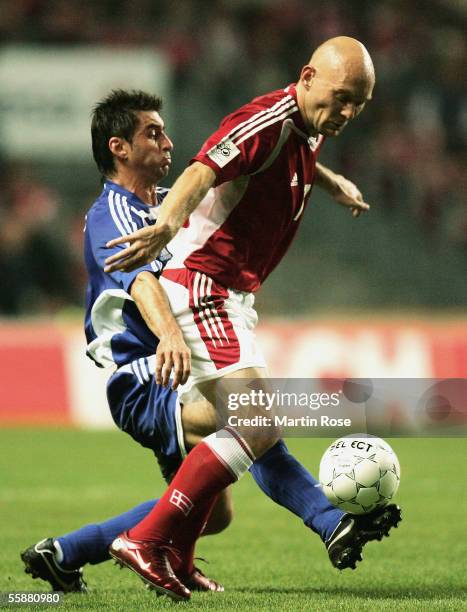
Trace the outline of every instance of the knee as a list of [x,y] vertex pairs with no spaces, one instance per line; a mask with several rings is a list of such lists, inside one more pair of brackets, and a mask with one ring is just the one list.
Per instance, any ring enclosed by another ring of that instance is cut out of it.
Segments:
[[261,432],[261,434],[254,437],[247,441],[256,459],[260,458],[261,456],[269,450],[281,439],[280,434],[277,430],[270,428],[273,430],[266,432]]
[[203,535],[212,535],[220,533],[225,530],[229,526],[233,519],[233,509],[231,505],[214,509],[209,519],[203,532]]

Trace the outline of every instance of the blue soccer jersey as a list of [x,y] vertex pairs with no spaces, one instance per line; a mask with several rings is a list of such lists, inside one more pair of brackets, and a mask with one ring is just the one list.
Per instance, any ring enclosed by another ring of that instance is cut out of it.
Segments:
[[86,300],[85,331],[87,340],[87,353],[100,367],[120,366],[155,354],[158,340],[147,326],[130,294],[132,283],[140,271],[149,271],[158,276],[171,256],[166,248],[156,260],[131,272],[122,272],[104,273],[104,262],[106,258],[122,249],[125,245],[120,245],[111,249],[106,248],[106,243],[111,239],[132,233],[138,229],[155,223],[159,206],[169,191],[163,188],[157,188],[157,206],[150,206],[142,202],[137,196],[111,181],[106,181],[102,192],[87,214],[85,227],[84,254],[88,277]]
[[113,418],[118,427],[130,435],[141,444],[152,449],[158,458],[163,475],[169,479],[181,462],[185,452],[181,422],[181,408],[175,391],[157,385],[154,376],[154,358],[159,340],[148,328],[130,294],[132,283],[140,271],[150,271],[158,277],[170,255],[166,249],[156,260],[129,273],[120,272],[104,273],[104,263],[106,258],[124,247],[106,248],[106,243],[113,238],[128,234],[142,227],[155,223],[159,206],[168,193],[168,189],[156,188],[158,206],[148,206],[132,193],[112,182],[107,181],[101,194],[87,213],[85,231],[85,259],[88,275],[88,283],[86,301],[85,331],[87,340],[87,354],[101,367],[118,366],[107,385],[107,397]]

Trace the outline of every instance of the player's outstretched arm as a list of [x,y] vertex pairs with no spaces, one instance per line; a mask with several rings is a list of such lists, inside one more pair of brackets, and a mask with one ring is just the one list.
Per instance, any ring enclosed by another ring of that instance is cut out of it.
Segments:
[[150,330],[159,338],[159,344],[156,353],[156,369],[155,374],[157,384],[168,385],[171,371],[173,370],[173,377],[172,388],[176,389],[178,385],[186,383],[191,370],[191,352],[185,342],[181,331],[173,315],[164,290],[157,279],[151,272],[145,271],[138,274],[131,287],[131,295]]
[[328,192],[338,203],[350,209],[353,217],[358,217],[361,213],[370,209],[370,206],[364,201],[361,193],[355,184],[341,175],[336,174],[332,170],[318,163],[316,165],[316,184],[321,188]]
[[135,269],[154,260],[177,232],[191,213],[199,204],[215,181],[216,175],[210,167],[199,162],[195,162],[182,173],[165,199],[160,209],[157,222],[154,226],[148,226],[130,234],[115,239],[106,244],[109,248],[122,244],[129,243],[129,246],[106,259],[106,266],[104,271],[109,273],[118,270],[127,272]]

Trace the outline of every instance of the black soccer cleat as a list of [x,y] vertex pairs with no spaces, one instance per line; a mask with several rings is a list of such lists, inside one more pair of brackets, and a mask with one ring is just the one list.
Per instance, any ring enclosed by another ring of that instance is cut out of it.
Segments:
[[357,515],[345,514],[330,537],[325,543],[331,563],[335,567],[340,570],[348,568],[356,569],[356,563],[362,560],[362,549],[367,542],[375,540],[381,541],[383,537],[388,536],[392,527],[397,528],[401,520],[401,510],[399,506],[392,504],[379,508],[366,515]]
[[74,570],[66,570],[60,567],[55,558],[55,552],[56,552],[52,538],[47,538],[31,546],[22,552],[20,556],[25,566],[25,572],[31,575],[33,579],[39,578],[50,583],[53,591],[74,592],[87,592],[86,584],[83,579],[82,574],[82,569]]

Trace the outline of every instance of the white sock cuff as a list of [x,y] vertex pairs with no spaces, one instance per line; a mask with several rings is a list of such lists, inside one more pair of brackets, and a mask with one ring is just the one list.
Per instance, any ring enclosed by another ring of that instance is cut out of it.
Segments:
[[238,480],[250,467],[254,460],[254,456],[247,442],[241,437],[239,433],[230,427],[227,427],[208,436],[203,440]]
[[55,555],[55,559],[57,562],[59,564],[63,562],[64,556],[63,551],[60,544],[58,540],[54,539],[53,542],[54,547],[56,551],[54,557]]

